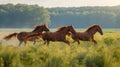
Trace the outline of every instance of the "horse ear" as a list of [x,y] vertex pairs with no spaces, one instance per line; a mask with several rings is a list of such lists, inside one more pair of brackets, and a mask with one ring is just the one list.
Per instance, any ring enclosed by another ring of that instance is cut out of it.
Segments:
[[43,24],[44,26],[46,25],[44,24]]
[[38,26],[38,25],[37,23],[34,27],[34,28]]
[[70,26],[73,27],[72,23]]

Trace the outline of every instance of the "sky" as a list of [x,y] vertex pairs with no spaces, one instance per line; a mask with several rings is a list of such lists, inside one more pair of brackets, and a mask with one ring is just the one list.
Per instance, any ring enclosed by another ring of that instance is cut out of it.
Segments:
[[0,4],[4,4],[11,3],[16,4],[20,3],[25,4],[38,4],[39,6],[50,7],[75,7],[88,6],[113,6],[120,5],[120,0],[0,0]]

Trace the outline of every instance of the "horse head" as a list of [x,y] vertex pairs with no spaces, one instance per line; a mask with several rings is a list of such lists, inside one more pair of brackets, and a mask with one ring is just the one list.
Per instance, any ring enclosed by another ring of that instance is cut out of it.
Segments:
[[92,25],[89,27],[87,27],[89,28],[85,31],[88,32],[91,34],[96,34],[94,33],[99,32],[102,36],[103,34],[103,32],[101,28],[98,24],[94,24]]
[[36,25],[34,30],[31,32],[40,32],[47,31],[45,32],[50,31],[46,25],[44,24],[40,25]]
[[102,36],[103,34],[103,32],[100,26],[98,25],[96,25],[96,29]]
[[70,26],[67,26],[68,30],[73,34],[76,34],[76,31],[75,31],[73,26],[72,25],[68,25]]

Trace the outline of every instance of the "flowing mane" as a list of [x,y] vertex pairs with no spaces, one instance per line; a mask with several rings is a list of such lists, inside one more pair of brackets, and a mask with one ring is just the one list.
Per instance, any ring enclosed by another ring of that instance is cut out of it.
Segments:
[[36,25],[33,31],[31,32],[33,32],[39,29],[40,26],[43,26],[41,25]]
[[31,32],[33,32],[37,31],[43,27],[44,27],[44,24],[40,25],[39,23],[38,25],[36,25],[33,31]]
[[61,26],[63,27],[58,28],[57,32],[61,31],[67,27],[65,26]]
[[95,27],[99,27],[99,25],[97,24],[93,24],[95,25],[91,25],[91,26],[87,28],[86,32],[94,28]]

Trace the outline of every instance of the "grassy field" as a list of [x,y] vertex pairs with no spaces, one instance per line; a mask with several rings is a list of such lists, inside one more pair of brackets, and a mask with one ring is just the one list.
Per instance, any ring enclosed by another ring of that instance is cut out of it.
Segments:
[[[32,45],[32,42],[27,42],[29,43],[25,46],[23,43],[21,47],[18,47],[18,43],[17,39],[13,39],[9,41],[2,40],[2,38],[10,33],[15,32],[13,31],[19,32],[18,29],[16,29],[12,31],[11,30],[7,30],[7,32],[4,30],[0,30],[0,67],[120,67],[120,31],[119,29],[115,30],[104,30],[104,34],[102,37],[100,34],[96,33],[95,37],[95,41],[96,39],[98,43],[99,44],[95,45],[91,42],[84,41],[80,41],[81,44],[80,45],[76,43],[72,43],[73,40],[69,37],[66,38],[71,42],[71,46],[66,45],[65,43],[59,42],[50,42],[50,45],[48,46],[43,44],[43,41],[39,42],[38,41],[36,45]],[[24,31],[24,29],[23,29],[20,31]],[[28,31],[30,31],[29,29]]]

